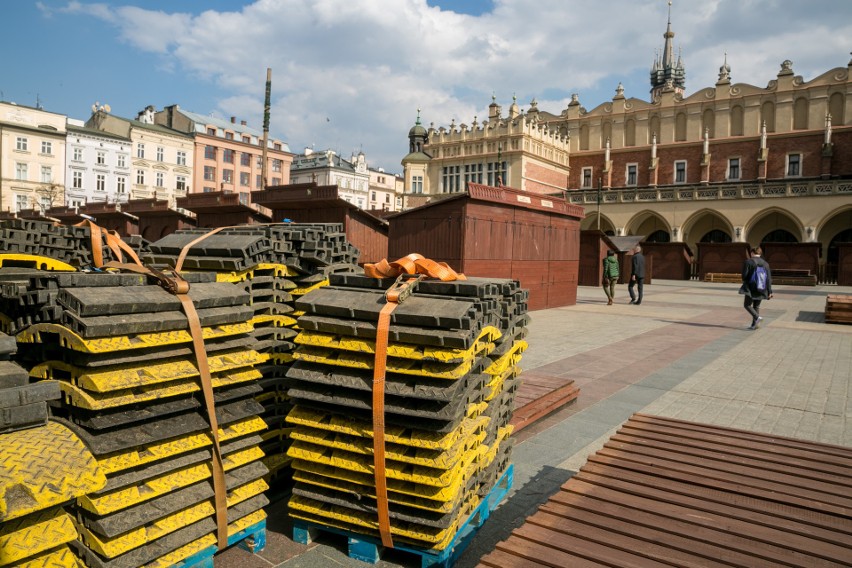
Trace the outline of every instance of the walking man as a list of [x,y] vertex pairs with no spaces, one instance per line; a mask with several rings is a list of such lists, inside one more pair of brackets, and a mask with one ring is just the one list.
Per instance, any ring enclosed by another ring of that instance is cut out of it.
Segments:
[[752,317],[752,322],[748,329],[755,330],[759,328],[763,318],[759,314],[760,306],[762,301],[773,297],[771,285],[771,272],[769,264],[761,257],[762,251],[760,246],[750,249],[750,258],[744,262],[742,272],[742,284],[739,293],[744,295],[744,308]]
[[608,299],[607,305],[613,305],[614,299],[615,285],[619,277],[619,268],[618,259],[615,255],[615,251],[611,250],[608,250],[603,262],[603,287]]
[[[631,274],[628,286],[628,291],[631,298],[630,304],[640,305],[643,297],[643,285],[645,277],[645,259],[640,245],[636,245],[631,263]],[[637,288],[638,296],[634,293],[634,285]]]

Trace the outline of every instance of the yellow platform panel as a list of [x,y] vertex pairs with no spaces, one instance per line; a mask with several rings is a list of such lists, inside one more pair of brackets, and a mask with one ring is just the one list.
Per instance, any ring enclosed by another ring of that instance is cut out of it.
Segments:
[[106,483],[105,473],[82,441],[70,430],[57,422],[50,422],[44,426],[0,435],[0,523],[5,521],[70,501],[76,497],[102,489]]
[[[387,372],[436,378],[449,379],[458,379],[469,373],[472,367],[472,361],[464,361],[460,363],[443,363],[428,361],[421,361],[389,357],[386,366]],[[373,369],[374,359],[371,355],[312,346],[302,345],[292,354],[295,359],[310,362],[368,370]]]
[[[435,361],[445,363],[459,363],[473,360],[477,355],[490,353],[494,348],[493,341],[500,337],[500,332],[496,327],[489,326],[484,329],[471,347],[467,349],[457,349],[402,343],[389,343],[387,347],[387,356],[391,357],[421,361]],[[296,344],[375,355],[375,341],[361,338],[310,331],[301,331],[294,340]]]
[[521,340],[515,342],[509,351],[498,358],[483,372],[492,375],[497,375],[503,372],[508,368],[515,365],[520,361],[522,353],[526,351],[528,345],[526,341]]
[[67,545],[64,545],[44,553],[27,559],[15,565],[15,568],[86,568],[82,561],[77,557]]
[[299,296],[304,295],[310,292],[325,286],[328,286],[329,282],[328,279],[326,279],[306,287],[297,287],[289,291],[294,296]]
[[[16,335],[16,341],[24,343],[41,343],[47,341],[52,341],[51,337],[56,336],[61,346],[75,351],[87,353],[108,353],[127,350],[147,348],[192,342],[192,338],[189,331],[181,330],[166,332],[136,334],[125,336],[115,336],[99,338],[83,338],[63,325],[48,323],[40,323],[31,326]],[[233,324],[227,324],[202,328],[202,338],[207,340],[249,333],[254,330],[252,324],[248,322]],[[42,334],[47,334],[43,339]]]
[[43,553],[60,545],[70,542],[76,538],[77,534],[71,517],[60,507],[53,507],[17,519],[0,524],[0,566],[6,566]]
[[291,327],[296,325],[296,319],[286,315],[275,315],[270,314],[266,315],[255,315],[250,321],[256,328],[269,327]]
[[77,269],[71,265],[61,261],[48,257],[36,255],[12,253],[2,253],[0,256],[0,267],[34,268],[39,270],[52,271],[77,271]]

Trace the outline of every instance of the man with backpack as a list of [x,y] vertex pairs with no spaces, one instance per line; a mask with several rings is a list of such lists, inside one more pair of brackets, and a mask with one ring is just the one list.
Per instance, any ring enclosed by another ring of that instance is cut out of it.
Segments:
[[773,298],[771,283],[771,271],[768,263],[761,258],[762,250],[760,246],[750,249],[750,258],[744,262],[742,272],[742,284],[739,293],[744,295],[744,307],[752,317],[752,323],[748,329],[755,330],[759,328],[762,321],[759,311],[762,300]]

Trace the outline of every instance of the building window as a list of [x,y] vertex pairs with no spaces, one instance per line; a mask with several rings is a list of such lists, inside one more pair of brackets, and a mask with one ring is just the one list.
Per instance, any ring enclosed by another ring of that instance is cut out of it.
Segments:
[[104,165],[105,163],[105,152],[103,151],[99,151],[97,152],[96,163],[99,165]]
[[160,172],[157,172],[155,182],[156,180],[156,187],[161,188],[165,187],[164,180],[164,174]]
[[81,199],[73,199],[69,200],[69,205],[72,207],[78,208],[83,206],[83,200]]
[[282,170],[282,160],[278,159],[273,159],[272,162],[272,171],[275,172],[281,172]]
[[145,171],[140,169],[141,170],[137,170],[136,179],[136,184],[139,185],[144,185],[145,183]]
[[376,193],[375,191],[371,191],[371,199],[370,197],[371,202],[375,202],[377,200],[376,197]]
[[216,181],[216,168],[211,166],[204,166],[204,181]]
[[16,194],[16,211],[19,212],[22,210],[27,208],[29,199],[27,195]]
[[75,161],[82,161],[83,159],[83,152],[82,148],[76,147],[74,148],[73,149],[73,153],[72,160]]
[[674,183],[681,184],[686,183],[687,179],[686,174],[687,161],[675,161],[674,166]]
[[96,177],[96,190],[99,191],[105,191],[106,187],[105,186],[105,174],[97,174]]
[[210,193],[215,191],[215,188],[211,187],[204,187],[203,189],[203,193]]
[[52,142],[48,141],[42,141],[41,144],[41,154],[50,155],[52,155]]
[[637,182],[638,164],[627,164],[626,171],[626,185],[631,186],[637,185],[638,181]]
[[281,151],[282,148],[280,143],[274,143],[273,145],[273,149],[277,151]]
[[117,159],[117,167],[122,168],[126,167],[126,158],[127,156],[123,154],[118,154]]
[[234,133],[232,132],[226,132],[225,134],[225,138],[229,140],[233,140],[234,138]]
[[478,183],[482,183],[483,172],[483,166],[480,162],[480,164],[470,164],[464,166],[464,179],[465,187],[468,182]]
[[223,152],[223,162],[231,164],[235,163],[234,162],[234,150],[228,149],[224,149]]
[[256,175],[256,187],[257,189],[261,189],[262,187],[262,178],[260,174]]
[[126,178],[123,176],[119,176],[118,178],[117,176],[116,187],[116,192],[122,194],[126,193]]
[[728,161],[728,165],[727,180],[740,180],[740,158],[730,158]]
[[250,173],[246,172],[241,172],[240,175],[240,185],[244,187],[249,187],[250,183]]
[[262,168],[262,156],[257,156],[256,166],[258,169]]
[[216,136],[217,132],[216,128],[207,128],[207,134],[211,136]]
[[46,211],[52,207],[52,200],[50,196],[41,196],[39,200],[39,204],[42,211]]
[[423,176],[412,176],[412,185],[411,192],[417,194],[423,194]]
[[214,146],[209,145],[205,146],[205,159],[209,159],[214,160],[216,159],[216,150],[215,146]]
[[460,166],[456,165],[457,166],[447,166],[443,167],[442,178],[442,193],[452,193],[460,191],[461,187],[460,180]]
[[507,161],[500,162],[502,163],[492,162],[487,164],[487,185],[492,186],[498,186],[498,176],[500,184],[504,184],[507,177]]
[[271,180],[271,185],[273,186],[277,186],[281,185],[281,178],[275,177],[274,176]]
[[51,183],[52,179],[52,167],[48,166],[41,166],[41,183]]
[[144,159],[145,155],[145,147],[144,143],[137,143],[137,158],[139,158]]
[[16,180],[20,180],[23,181],[27,180],[28,176],[28,165],[25,163],[16,163]]
[[176,190],[179,191],[186,191],[187,187],[186,181],[186,177],[184,176],[176,176]]
[[157,147],[156,156],[156,160],[160,162],[164,162],[164,148],[162,147]]
[[242,142],[248,144],[252,143],[251,142],[251,137],[249,136],[243,136],[242,138]]
[[79,171],[74,171],[72,174],[72,187],[75,189],[81,189],[83,186],[83,172]]
[[251,165],[251,154],[247,153],[243,152],[245,153],[241,153],[240,161],[240,165],[246,167],[250,167]]
[[178,151],[177,154],[176,161],[177,165],[180,165],[185,166],[187,162],[186,157],[186,152],[184,151]]
[[797,154],[789,154],[787,157],[787,177],[797,177],[801,176],[801,154],[795,153]]
[[25,137],[20,137],[20,136],[16,138],[16,150],[21,151],[27,151],[28,149],[28,139]]
[[233,170],[229,169],[223,169],[222,181],[225,183],[232,184],[233,182]]
[[592,188],[592,184],[593,168],[591,167],[584,167],[582,170],[582,188],[587,189]]

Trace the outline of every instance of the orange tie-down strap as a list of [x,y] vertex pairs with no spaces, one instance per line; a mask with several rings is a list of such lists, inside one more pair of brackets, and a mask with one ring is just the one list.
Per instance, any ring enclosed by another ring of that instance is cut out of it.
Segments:
[[[215,409],[215,401],[209,364],[203,338],[203,332],[197,312],[188,294],[190,287],[189,283],[181,277],[177,270],[172,274],[167,274],[142,264],[135,253],[115,234],[110,234],[91,222],[93,258],[96,266],[130,271],[154,277],[162,287],[177,297],[186,316],[191,337],[209,424],[213,449],[211,466],[214,492],[214,500],[217,529],[217,544],[220,551],[228,546],[227,493],[224,469],[219,438],[219,429]],[[131,250],[129,255],[135,263],[111,262],[103,264],[101,241],[101,234],[105,234],[108,245],[118,258],[123,258],[119,250],[125,250],[116,241]],[[183,250],[180,259],[181,263],[189,248],[201,239],[196,239]]]
[[444,263],[439,263],[424,258],[418,254],[412,254],[389,264],[385,259],[376,265],[365,264],[365,273],[371,277],[378,278],[397,277],[396,282],[387,290],[385,295],[387,302],[380,312],[378,321],[375,348],[374,371],[372,397],[373,417],[374,482],[375,480],[379,531],[384,547],[393,548],[393,541],[391,536],[385,462],[385,385],[388,341],[391,314],[415,289],[420,280],[426,276],[447,281],[465,279],[464,275],[457,273]]

